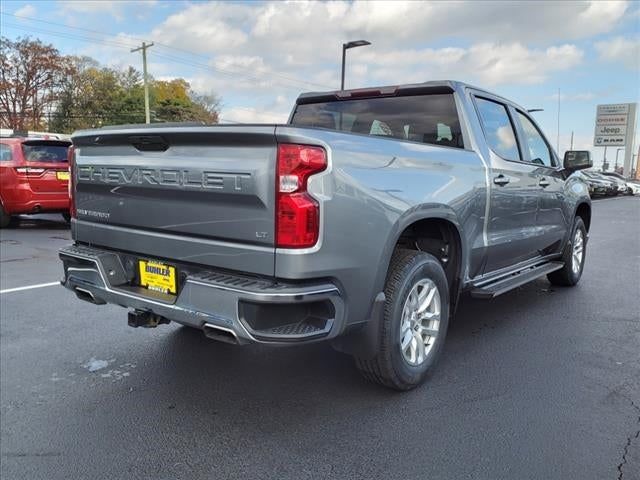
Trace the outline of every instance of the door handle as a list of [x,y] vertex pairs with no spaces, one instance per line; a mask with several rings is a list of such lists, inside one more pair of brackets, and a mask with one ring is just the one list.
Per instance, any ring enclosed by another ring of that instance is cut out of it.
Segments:
[[545,188],[550,185],[549,180],[548,182],[545,178],[541,178],[539,182],[539,185],[544,188]]
[[503,186],[509,183],[510,181],[511,180],[507,177],[501,174],[496,177],[493,179],[494,184],[498,185]]

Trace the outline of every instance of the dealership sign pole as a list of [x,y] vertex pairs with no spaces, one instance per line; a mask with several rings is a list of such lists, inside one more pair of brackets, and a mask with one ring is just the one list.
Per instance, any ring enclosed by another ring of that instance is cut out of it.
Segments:
[[636,103],[630,103],[626,104],[612,104],[598,105],[596,117],[594,137],[594,146],[599,147],[608,147],[612,146],[621,147],[625,147],[625,153],[623,171],[623,175],[630,175],[635,133],[636,121]]

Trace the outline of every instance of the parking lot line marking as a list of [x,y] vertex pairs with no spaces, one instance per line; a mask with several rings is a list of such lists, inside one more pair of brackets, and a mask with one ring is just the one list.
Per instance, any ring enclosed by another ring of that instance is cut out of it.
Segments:
[[10,293],[32,289],[48,287],[56,285],[60,285],[59,281],[55,282],[53,282],[40,284],[30,285],[26,286],[0,290],[0,294]]

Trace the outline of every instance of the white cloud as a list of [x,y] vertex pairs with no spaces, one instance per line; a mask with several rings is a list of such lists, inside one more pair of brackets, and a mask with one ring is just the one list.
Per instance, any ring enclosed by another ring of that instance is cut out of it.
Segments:
[[[540,49],[530,49],[519,43],[503,44],[481,43],[465,48],[452,48],[390,51],[385,53],[366,52],[358,60],[369,65],[370,78],[374,77],[377,83],[394,83],[417,82],[438,78],[457,78],[486,85],[515,84],[534,84],[543,82],[550,73],[569,69],[579,64],[583,57],[583,52],[574,45],[568,44]],[[358,69],[351,69],[350,74],[357,73]],[[357,78],[356,81],[365,81]]]
[[511,128],[506,126],[503,126],[498,128],[496,132],[498,139],[500,143],[500,147],[504,150],[508,150],[512,148],[516,145],[515,137]]
[[230,107],[222,106],[221,117],[224,121],[234,123],[286,123],[290,113],[295,97],[290,95],[277,95],[275,98],[263,103],[262,105],[248,107],[242,106],[236,106]]
[[37,11],[35,7],[34,6],[30,4],[26,4],[14,12],[14,16],[15,15],[19,17],[33,17],[35,16]]
[[286,123],[288,116],[288,112],[275,112],[265,111],[261,109],[249,107],[233,107],[227,109],[223,108],[221,114],[222,121],[234,123]]
[[[555,73],[568,71],[584,61],[584,53],[577,40],[612,31],[621,22],[629,5],[627,1],[525,2],[488,1],[480,3],[471,1],[440,2],[337,0],[329,2],[223,2],[189,3],[140,36],[157,43],[150,51],[151,74],[167,76],[170,72],[189,77],[194,91],[216,92],[225,97],[246,97],[257,110],[253,113],[244,107],[232,113],[239,118],[257,120],[267,115],[288,113],[288,106],[300,91],[328,90],[339,87],[341,42],[364,38],[374,45],[348,51],[347,87],[417,82],[434,79],[454,78],[483,86],[541,84]],[[63,4],[69,9],[99,11],[121,17],[125,2],[72,2]],[[102,52],[100,59],[108,58],[110,63],[139,65],[120,46],[93,48]],[[285,95],[288,101],[287,108],[270,112],[267,99]],[[139,45],[140,40],[121,35],[111,40]],[[588,95],[580,98],[574,93],[574,100],[589,100]]]
[[164,43],[182,48],[196,53],[235,50],[248,43],[248,36],[241,27],[256,8],[250,6],[228,3],[213,2],[209,3],[191,5],[180,12],[170,16],[161,24],[152,30],[151,34],[153,38],[161,39]]
[[60,9],[59,13],[65,16],[80,14],[84,16],[89,15],[109,15],[119,22],[125,19],[125,10],[137,11],[139,12],[154,6],[158,3],[157,0],[124,0],[120,1],[108,0],[59,0],[58,3]]
[[640,70],[640,37],[634,38],[626,38],[619,36],[605,41],[597,42],[595,46],[601,60],[609,62],[617,62],[621,63],[631,70]]
[[[566,70],[581,63],[583,51],[565,40],[586,37],[612,29],[624,14],[628,2],[563,2],[545,3],[543,8],[537,3],[511,3],[496,1],[479,3],[467,2],[357,1],[236,3],[216,2],[191,4],[153,28],[148,36],[170,46],[203,55],[195,61],[212,66],[215,71],[209,73],[210,83],[241,92],[254,88],[301,90],[324,90],[334,88],[339,84],[339,65],[342,41],[366,37],[373,46],[348,51],[348,87],[377,83],[394,83],[453,77],[486,85],[541,83],[553,72]],[[436,39],[441,43],[452,38],[459,45],[463,39],[467,47],[420,48]],[[151,55],[167,54],[159,46]],[[514,22],[514,18],[526,18],[527,22]],[[170,55],[185,56],[174,50]]]
[[[341,41],[363,37],[371,41],[377,50],[399,49],[444,38],[468,40],[472,43],[487,42],[495,43],[534,42],[545,45],[591,36],[612,30],[625,13],[628,1],[560,2],[547,3],[490,1],[481,3],[469,1],[452,2],[370,1],[357,0],[353,2],[342,1],[324,2],[289,2],[273,1],[260,4],[215,2],[194,4],[169,17],[152,31],[155,36],[173,45],[199,52],[218,53],[223,49],[226,53],[261,54],[268,53],[276,58],[284,56],[300,64],[307,64],[334,59],[339,54]],[[525,23],[514,19],[526,19]]]

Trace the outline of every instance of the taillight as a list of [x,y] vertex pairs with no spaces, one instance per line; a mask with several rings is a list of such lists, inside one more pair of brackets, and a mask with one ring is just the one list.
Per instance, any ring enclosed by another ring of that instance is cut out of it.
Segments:
[[318,202],[307,192],[307,183],[310,176],[326,169],[327,161],[325,150],[321,147],[295,144],[279,144],[277,155],[276,188],[276,247],[285,248],[308,248],[316,244],[319,234],[320,215]]
[[26,167],[17,167],[15,169],[17,173],[28,176],[38,176],[42,175],[45,171],[46,169],[42,168]]
[[75,169],[75,148],[72,144],[68,149],[67,155],[69,175],[68,188],[69,202],[70,216],[73,218],[77,218],[77,212],[75,202],[75,190],[76,186]]

